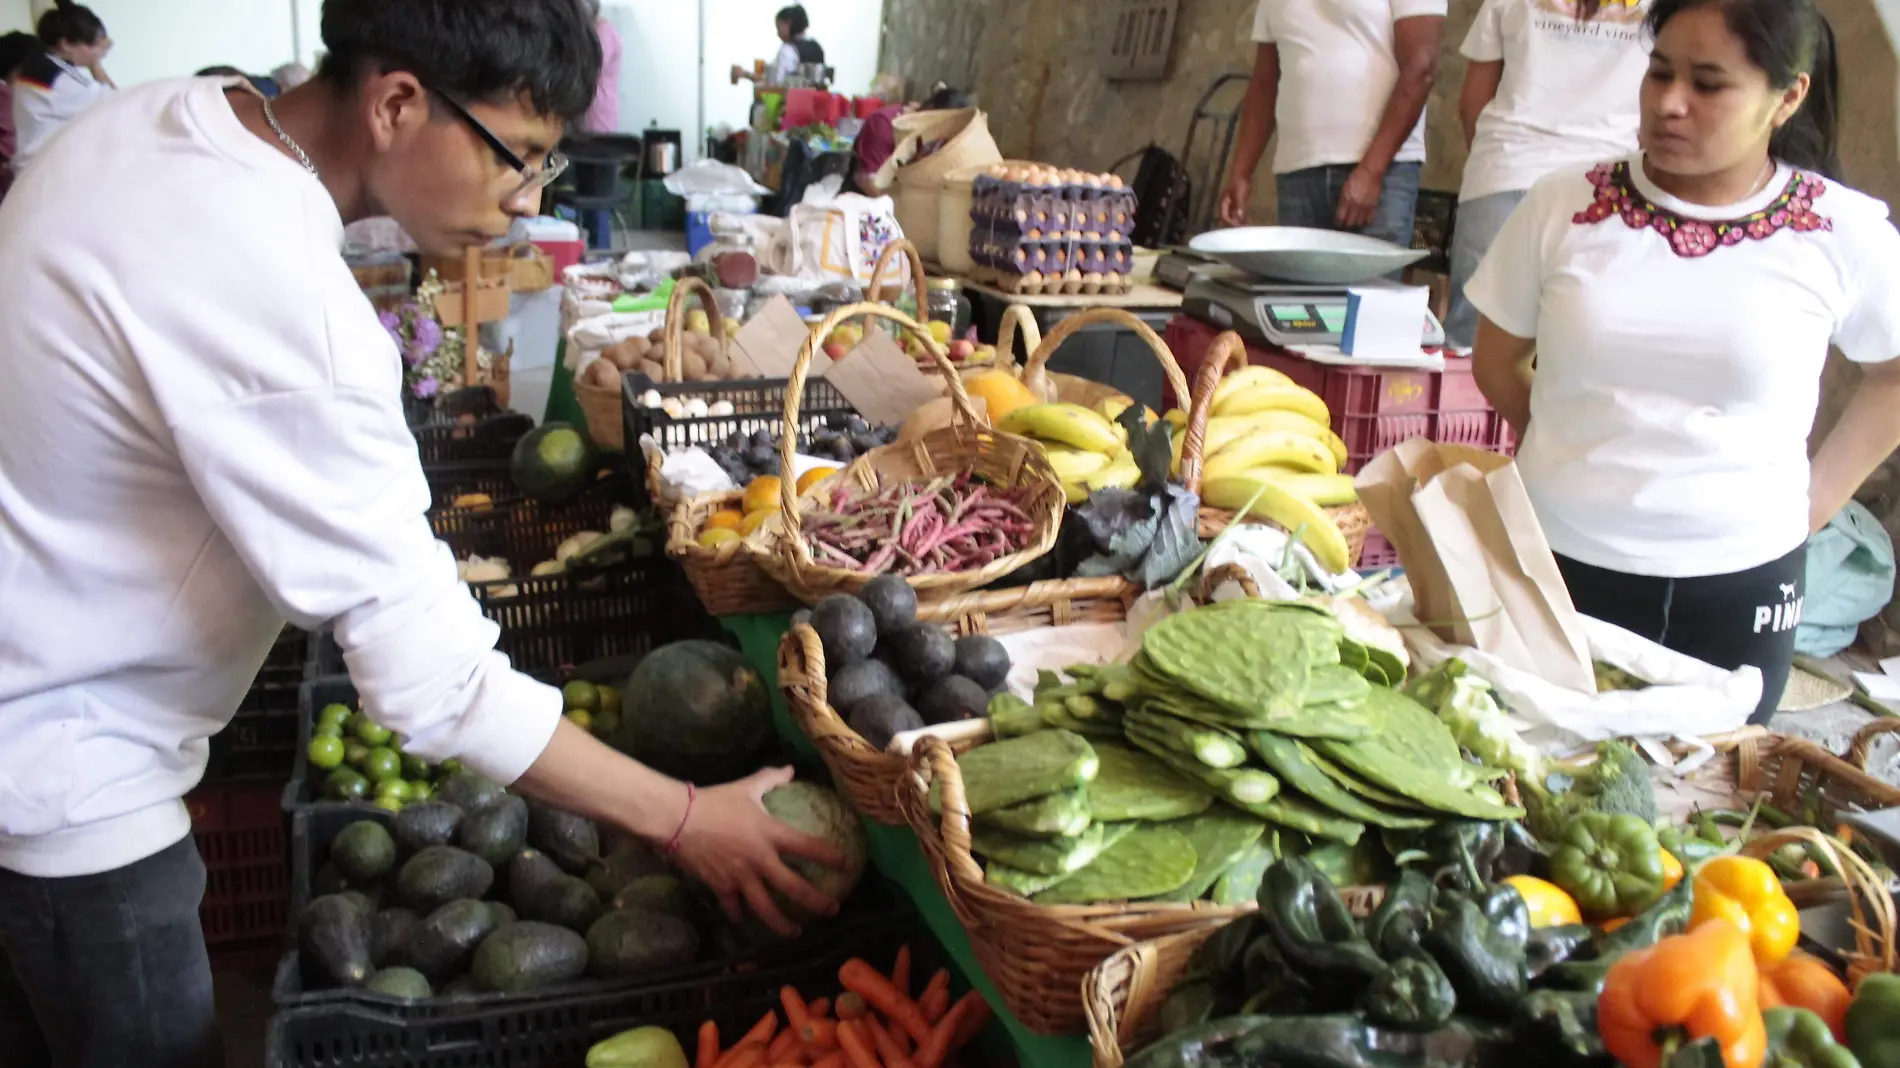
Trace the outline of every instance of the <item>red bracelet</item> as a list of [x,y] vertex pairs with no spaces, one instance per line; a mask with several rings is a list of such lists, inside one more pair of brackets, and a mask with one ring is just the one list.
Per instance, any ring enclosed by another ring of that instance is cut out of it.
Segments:
[[663,852],[670,857],[677,853],[681,838],[691,814],[696,796],[696,787],[690,782],[686,782],[687,805],[677,828],[663,848]]

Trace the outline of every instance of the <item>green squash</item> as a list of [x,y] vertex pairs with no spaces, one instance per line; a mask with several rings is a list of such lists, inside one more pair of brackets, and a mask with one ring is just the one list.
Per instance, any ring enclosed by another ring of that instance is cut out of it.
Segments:
[[565,423],[551,422],[530,431],[519,440],[511,457],[511,477],[517,488],[528,497],[549,504],[561,503],[574,497],[594,483],[599,464],[598,457],[585,431]]
[[686,641],[663,646],[646,655],[621,690],[621,724],[608,743],[665,774],[706,786],[740,779],[758,770],[772,755],[775,739],[770,698],[761,677],[740,652],[712,641]]

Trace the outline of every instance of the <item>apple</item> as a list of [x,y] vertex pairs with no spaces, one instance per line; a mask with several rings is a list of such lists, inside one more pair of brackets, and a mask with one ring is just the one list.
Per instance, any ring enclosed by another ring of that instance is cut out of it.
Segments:
[[948,354],[951,359],[958,362],[967,361],[976,351],[976,346],[971,341],[964,339],[959,339],[948,343]]
[[691,332],[709,336],[711,332],[710,320],[707,312],[702,309],[695,309],[687,313],[686,324],[686,329]]
[[834,339],[823,346],[823,351],[828,358],[835,362],[845,359],[851,349]]

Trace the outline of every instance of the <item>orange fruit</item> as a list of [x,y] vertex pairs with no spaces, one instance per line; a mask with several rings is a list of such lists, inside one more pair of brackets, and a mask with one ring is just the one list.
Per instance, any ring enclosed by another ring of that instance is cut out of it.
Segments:
[[745,489],[743,500],[743,507],[746,514],[762,511],[776,511],[780,506],[781,479],[777,476],[767,475],[753,480]]
[[796,484],[796,491],[801,495],[812,486],[840,470],[836,467],[816,467],[809,470],[799,477]]
[[702,547],[711,548],[716,548],[722,545],[740,541],[742,536],[736,530],[721,528],[705,530],[698,538],[698,542]]
[[708,518],[705,524],[705,530],[737,530],[743,522],[744,516],[742,512],[731,509],[721,509],[712,513]]
[[748,537],[758,530],[761,525],[770,517],[776,513],[776,509],[762,509],[746,514],[739,532],[743,536]]

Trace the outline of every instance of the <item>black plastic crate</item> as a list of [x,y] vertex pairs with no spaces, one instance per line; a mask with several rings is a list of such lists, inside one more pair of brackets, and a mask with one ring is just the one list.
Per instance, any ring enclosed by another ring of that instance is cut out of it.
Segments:
[[717,638],[722,630],[693,593],[678,565],[657,555],[592,578],[558,575],[471,584],[470,588],[483,612],[502,628],[497,647],[518,670],[546,679],[562,678],[577,665],[591,661],[645,653],[658,644],[691,638]]
[[[789,379],[773,378],[711,382],[657,383],[639,373],[622,375],[623,413],[628,462],[634,465],[634,499],[637,506],[649,503],[643,455],[635,443],[649,434],[663,450],[696,445],[707,447],[719,444],[735,432],[750,434],[761,428],[778,434],[784,426],[783,413]],[[800,403],[799,430],[807,433],[818,429],[829,417],[856,415],[856,411],[839,392],[822,378],[807,378]],[[673,419],[663,409],[645,407],[639,399],[651,389],[663,398],[702,399],[709,405],[724,400],[735,406],[731,415]]]
[[1445,274],[1449,274],[1451,245],[1455,233],[1458,202],[1458,193],[1435,190],[1419,190],[1415,205],[1413,248],[1428,251],[1432,254],[1414,266],[1416,269]]
[[405,395],[403,404],[406,421],[412,430],[452,425],[465,416],[479,419],[499,414],[505,411],[493,389],[485,385],[456,390],[427,399]]
[[424,464],[423,472],[432,496],[431,511],[449,507],[456,498],[468,494],[484,494],[497,501],[520,496],[514,484],[508,458]]
[[483,460],[509,460],[520,439],[534,427],[534,420],[525,413],[502,412],[498,414],[412,429],[422,464],[434,464]]
[[229,724],[210,739],[205,780],[214,782],[247,779],[283,779],[291,773],[296,748],[298,699],[310,653],[310,634],[287,626],[281,633]]
[[634,1027],[657,1026],[672,1030],[691,1056],[700,1022],[714,1019],[724,1042],[730,1042],[779,1005],[779,990],[790,984],[813,998],[836,993],[838,967],[855,955],[886,969],[902,943],[913,946],[913,975],[928,975],[946,963],[939,948],[912,914],[899,922],[880,924],[860,922],[806,951],[804,960],[793,964],[675,977],[631,987],[583,990],[528,1000],[482,998],[424,1003],[425,1017],[406,1016],[399,1002],[361,998],[306,1005],[282,1010],[269,1022],[265,1064],[271,1068],[332,1068],[336,1066],[426,1068],[579,1068],[592,1044]]
[[[613,510],[631,496],[631,481],[625,472],[613,472],[569,502],[551,505],[520,496],[506,497],[480,508],[437,507],[428,517],[436,537],[448,545],[458,560],[473,555],[507,560],[515,576],[527,576],[535,565],[554,558],[558,547],[571,536],[586,531],[608,534]],[[652,538],[656,550],[664,538]]]

